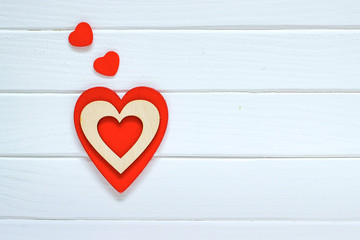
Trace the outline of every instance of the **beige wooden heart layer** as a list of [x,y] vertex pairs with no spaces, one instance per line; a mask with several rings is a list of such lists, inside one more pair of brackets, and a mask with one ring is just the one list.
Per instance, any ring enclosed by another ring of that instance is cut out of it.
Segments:
[[[133,163],[148,146],[154,137],[159,127],[160,119],[159,111],[157,109],[152,103],[144,100],[135,100],[126,104],[120,113],[117,110],[112,104],[106,101],[94,101],[85,106],[81,113],[80,120],[80,124],[86,138],[94,148],[107,162],[121,174]],[[98,122],[105,117],[113,117],[117,119],[119,123],[127,116],[134,116],[140,119],[142,123],[142,131],[140,136],[136,142],[128,152],[123,156],[121,158],[108,147],[99,135],[98,128]]]

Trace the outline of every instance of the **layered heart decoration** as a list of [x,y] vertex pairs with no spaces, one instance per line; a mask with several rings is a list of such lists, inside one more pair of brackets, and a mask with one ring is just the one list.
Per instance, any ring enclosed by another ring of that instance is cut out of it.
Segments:
[[137,87],[127,92],[122,99],[113,91],[107,88],[101,87],[97,87],[84,91],[76,102],[74,114],[74,119],[76,131],[83,146],[88,155],[100,172],[117,191],[123,192],[127,189],[143,170],[154,155],[162,140],[166,130],[168,119],[168,111],[166,103],[161,94],[152,88],[144,87]]
[[99,73],[108,76],[114,76],[118,70],[120,61],[120,59],[117,53],[112,51],[110,51],[107,53],[102,57],[98,58],[95,60],[93,65],[95,70]]
[[81,22],[76,26],[75,30],[71,33],[70,34],[68,38],[70,44],[77,47],[84,47],[89,45],[92,44],[93,40],[93,33],[91,28],[89,24],[85,22]]

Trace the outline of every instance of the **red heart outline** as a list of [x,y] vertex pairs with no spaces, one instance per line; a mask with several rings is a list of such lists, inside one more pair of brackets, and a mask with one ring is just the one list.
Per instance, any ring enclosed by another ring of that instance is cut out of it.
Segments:
[[[146,87],[137,87],[130,90],[124,95],[122,99],[113,91],[107,88],[101,87],[96,87],[87,90],[81,94],[76,103],[74,111],[74,118],[75,128],[81,143],[90,158],[101,173],[116,190],[121,193],[127,189],[140,174],[152,158],[160,144],[166,131],[168,119],[168,110],[166,102],[162,95],[154,89]],[[80,123],[80,115],[84,107],[91,102],[99,100],[106,101],[112,104],[120,112],[126,104],[134,100],[145,100],[151,102],[158,110],[160,114],[160,123],[156,134],[152,141],[142,154],[121,174],[114,169],[91,145],[83,133]]]
[[78,24],[73,32],[71,32],[68,38],[69,43],[74,46],[79,47],[83,47],[91,45],[93,41],[93,34],[91,26],[87,23],[86,22],[82,22]]

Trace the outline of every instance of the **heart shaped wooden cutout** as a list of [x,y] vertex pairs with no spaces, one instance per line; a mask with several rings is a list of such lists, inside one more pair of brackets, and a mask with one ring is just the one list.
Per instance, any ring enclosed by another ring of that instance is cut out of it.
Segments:
[[[85,91],[79,98],[75,106],[74,117],[75,127],[79,138],[85,150],[93,162],[102,174],[117,191],[122,192],[126,190],[142,171],[151,159],[156,151],[162,140],[166,130],[168,118],[168,112],[166,102],[160,93],[153,89],[145,87],[137,87],[127,92],[122,99],[113,91],[109,89],[101,87],[97,87]],[[132,127],[127,127],[122,130],[123,136],[114,135],[116,132],[115,126],[108,123],[113,120],[120,125],[129,122],[134,126],[141,124],[135,128],[141,129],[140,135],[134,131]],[[121,151],[125,152],[121,157],[115,146],[120,146]],[[129,142],[134,145],[129,147]]]

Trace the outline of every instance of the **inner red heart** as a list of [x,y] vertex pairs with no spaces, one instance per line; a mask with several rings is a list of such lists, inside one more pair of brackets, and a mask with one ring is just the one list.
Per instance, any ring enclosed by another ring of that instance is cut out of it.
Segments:
[[125,118],[119,123],[117,119],[113,117],[105,117],[100,120],[98,124],[98,131],[100,136],[107,146],[121,158],[123,156],[127,153],[140,137],[142,130],[142,123],[140,119],[134,116],[130,116]]

